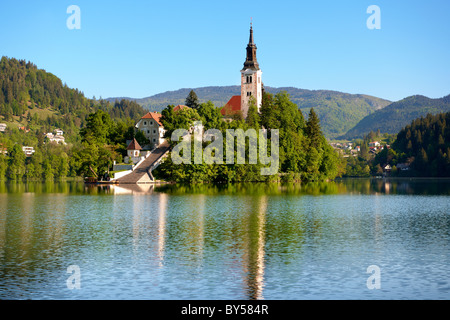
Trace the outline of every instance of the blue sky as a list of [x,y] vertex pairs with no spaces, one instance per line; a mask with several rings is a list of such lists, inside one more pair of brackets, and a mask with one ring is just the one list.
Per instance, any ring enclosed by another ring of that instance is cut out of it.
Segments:
[[[253,20],[255,41],[258,47],[258,58],[266,86],[290,86],[313,90],[324,89],[367,94],[395,101],[414,94],[422,94],[435,99],[450,94],[450,1],[442,0],[415,1],[397,0],[343,0],[339,1],[325,0],[307,1],[289,0],[267,1],[216,1],[211,0],[171,1],[87,1],[83,0],[31,1],[14,1],[2,1],[0,5],[0,55],[28,60],[59,77],[70,87],[79,89],[89,97],[113,97],[122,96],[141,98],[165,91],[206,86],[240,85],[240,69],[243,65],[251,16]],[[71,5],[77,5],[81,10],[81,30],[69,30],[66,25],[67,9]],[[369,30],[365,24],[370,15],[366,11],[371,4],[381,8],[381,30]]]

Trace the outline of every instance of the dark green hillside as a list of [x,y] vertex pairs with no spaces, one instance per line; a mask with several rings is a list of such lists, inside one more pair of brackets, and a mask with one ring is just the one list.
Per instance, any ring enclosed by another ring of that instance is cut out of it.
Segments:
[[294,88],[269,88],[268,91],[273,92],[285,91],[289,93],[292,101],[297,104],[302,111],[304,115],[307,115],[310,109],[314,108],[320,119],[324,134],[329,138],[336,138],[351,128],[366,116],[388,105],[389,101],[371,96],[358,94],[351,94],[326,90],[306,90]]
[[[376,156],[373,165],[378,165],[382,166],[389,164],[393,167],[396,174],[404,176],[435,177],[450,177],[450,112],[433,115],[429,114],[424,117],[417,118],[400,130],[395,141],[389,150],[385,149]],[[404,167],[406,163],[410,170],[405,171],[398,169]]]
[[0,61],[0,122],[7,124],[9,128],[25,127],[40,134],[59,128],[63,130],[68,141],[75,141],[78,137],[79,129],[85,125],[87,116],[91,113],[100,109],[108,113],[114,119],[125,119],[129,118],[135,121],[147,112],[137,103],[126,100],[122,100],[111,103],[105,100],[98,101],[86,98],[82,92],[77,89],[70,88],[56,76],[39,68],[33,63],[13,58],[2,57]]
[[394,134],[398,132],[413,120],[427,115],[428,114],[436,114],[450,111],[450,95],[439,99],[433,99],[419,95],[415,95],[393,103],[388,106],[369,115],[363,119],[343,136],[348,139],[359,138],[371,131],[375,132],[379,130],[383,133],[387,133]]

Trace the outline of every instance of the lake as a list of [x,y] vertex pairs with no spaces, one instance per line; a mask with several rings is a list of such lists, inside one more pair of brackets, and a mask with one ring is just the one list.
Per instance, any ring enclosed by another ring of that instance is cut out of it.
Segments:
[[324,299],[450,299],[450,180],[423,180],[343,179],[335,182],[305,184],[252,184],[181,186],[174,185],[152,186],[86,186],[82,183],[0,183],[0,299],[117,299],[188,300],[257,299],[281,300]]

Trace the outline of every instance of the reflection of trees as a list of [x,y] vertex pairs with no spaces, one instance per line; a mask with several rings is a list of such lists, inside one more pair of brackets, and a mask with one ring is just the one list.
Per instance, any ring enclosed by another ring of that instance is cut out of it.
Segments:
[[0,193],[18,194],[27,193],[34,193],[38,194],[51,193],[58,193],[73,194],[75,193],[80,194],[85,192],[85,186],[83,182],[74,182],[58,181],[48,180],[50,181],[38,182],[25,182],[10,181],[6,182],[4,181],[0,182]]
[[156,187],[154,191],[178,195],[183,194],[228,195],[259,195],[263,196],[270,195],[280,195],[284,194],[295,195],[310,195],[346,193],[346,188],[345,184],[333,182],[311,182],[306,184],[294,183],[247,183],[225,184],[212,185],[212,184],[191,185],[177,184],[165,185]]

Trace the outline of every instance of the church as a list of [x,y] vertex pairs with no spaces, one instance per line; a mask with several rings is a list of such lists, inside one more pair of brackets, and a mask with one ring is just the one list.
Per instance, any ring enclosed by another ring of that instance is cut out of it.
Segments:
[[241,96],[233,96],[222,109],[221,112],[224,117],[230,117],[240,112],[245,120],[247,117],[250,100],[253,98],[259,112],[261,106],[264,87],[262,80],[262,72],[257,61],[256,52],[257,52],[257,48],[254,42],[253,32],[253,28],[251,23],[249,42],[246,49],[246,59],[242,70],[241,71]]

